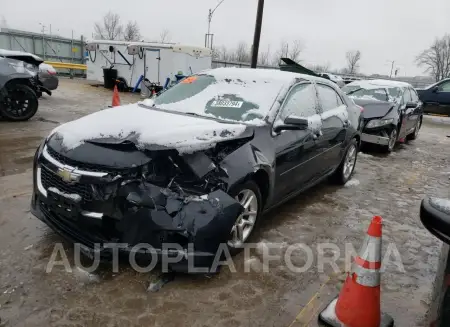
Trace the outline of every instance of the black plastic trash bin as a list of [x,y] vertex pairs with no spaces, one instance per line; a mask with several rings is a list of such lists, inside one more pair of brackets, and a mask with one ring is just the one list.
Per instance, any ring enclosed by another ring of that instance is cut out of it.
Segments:
[[116,82],[118,76],[118,72],[117,69],[104,68],[103,70],[104,76],[104,87],[108,89],[113,89]]

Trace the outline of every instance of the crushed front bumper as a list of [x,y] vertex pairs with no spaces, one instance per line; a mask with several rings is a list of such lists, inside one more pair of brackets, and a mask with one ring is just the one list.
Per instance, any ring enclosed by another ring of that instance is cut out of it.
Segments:
[[[71,242],[76,243],[82,253],[91,258],[98,257],[102,260],[115,260],[114,255],[126,254],[147,260],[155,260],[172,271],[192,273],[214,273],[218,267],[213,264],[221,260],[221,245],[226,245],[232,227],[243,208],[237,201],[221,190],[217,190],[199,197],[177,193],[141,180],[127,183],[119,180],[107,183],[112,191],[103,198],[98,194],[87,203],[81,196],[59,189],[65,185],[58,178],[55,182],[56,187],[50,187],[49,177],[42,177],[42,168],[54,179],[57,171],[51,171],[49,163],[45,162],[42,166],[36,163],[33,171],[34,185],[31,206],[31,213],[44,222],[53,230]],[[82,179],[75,185],[83,185]],[[99,186],[95,184],[88,184],[93,188]],[[86,183],[93,183],[92,178]]]
[[[219,255],[216,259],[218,246],[216,250],[204,251],[196,248],[207,248],[211,249],[214,245],[201,246],[209,239],[192,239],[192,243],[184,242],[177,243],[175,238],[169,239],[170,231],[149,231],[147,242],[141,242],[134,244],[125,243],[121,240],[115,241],[105,237],[97,227],[101,227],[101,220],[94,218],[80,216],[79,220],[75,221],[54,213],[49,208],[42,196],[34,193],[31,208],[31,213],[68,241],[76,245],[83,254],[89,258],[98,258],[102,261],[113,261],[115,255],[127,261],[133,253],[134,259],[147,262],[155,260],[161,267],[167,267],[170,271],[188,273],[216,273],[219,267],[213,263],[223,259]],[[141,212],[139,221],[148,220],[148,216]],[[135,226],[134,229],[142,229],[142,226]],[[167,237],[167,243],[162,239]],[[215,239],[213,234],[210,239]]]
[[388,145],[389,143],[389,137],[386,137],[375,135],[364,133],[362,133],[361,136],[361,141],[363,142],[376,144],[381,145]]

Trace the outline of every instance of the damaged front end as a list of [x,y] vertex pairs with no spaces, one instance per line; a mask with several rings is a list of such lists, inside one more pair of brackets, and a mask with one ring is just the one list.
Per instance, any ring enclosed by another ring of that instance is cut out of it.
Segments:
[[92,143],[86,143],[90,153],[105,151],[109,156],[112,152],[114,157],[127,156],[140,163],[129,167],[114,168],[72,160],[47,145],[40,148],[35,156],[34,181],[34,192],[32,202],[32,213],[45,222],[54,230],[75,243],[79,243],[84,253],[91,257],[100,252],[103,259],[111,259],[116,247],[122,252],[129,252],[139,245],[152,250],[160,259],[165,256],[181,258],[176,262],[172,261],[170,269],[189,272],[189,267],[211,267],[221,243],[227,243],[233,225],[243,209],[239,202],[227,194],[229,186],[227,169],[221,166],[221,160],[248,141],[249,137],[220,143],[205,151],[181,155],[174,149],[137,149],[132,143],[119,145]]

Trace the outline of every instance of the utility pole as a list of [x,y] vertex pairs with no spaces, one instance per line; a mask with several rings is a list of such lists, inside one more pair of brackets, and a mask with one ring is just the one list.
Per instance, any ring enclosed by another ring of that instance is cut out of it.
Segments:
[[214,9],[209,9],[208,18],[208,30],[206,35],[205,36],[205,47],[213,49],[213,34],[210,33],[210,30],[212,17],[217,8],[226,0],[221,0],[216,6]]
[[45,31],[46,25],[45,25],[41,23],[39,23],[42,27],[42,41],[43,53],[43,57],[44,61],[46,59],[45,42]]
[[259,51],[260,40],[262,24],[263,14],[264,4],[264,0],[258,0],[258,4],[256,20],[255,27],[254,37],[252,49],[251,68],[257,68],[258,53]]
[[390,78],[392,78],[392,74],[395,61],[392,61],[391,64]]

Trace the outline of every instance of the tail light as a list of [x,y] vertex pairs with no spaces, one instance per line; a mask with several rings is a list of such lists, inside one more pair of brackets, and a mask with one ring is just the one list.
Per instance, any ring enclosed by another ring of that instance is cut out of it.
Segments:
[[51,75],[56,75],[56,71],[54,70],[47,70],[48,74]]
[[364,109],[362,106],[357,105],[357,106],[360,110],[361,113],[362,111],[363,113]]

